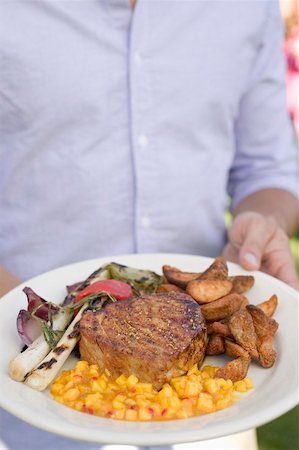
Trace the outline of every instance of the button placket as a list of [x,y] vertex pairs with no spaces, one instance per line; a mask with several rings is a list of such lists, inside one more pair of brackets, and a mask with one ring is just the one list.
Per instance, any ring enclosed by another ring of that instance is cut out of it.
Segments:
[[148,34],[147,13],[146,15],[147,2],[141,1],[134,20],[132,29],[131,40],[130,72],[131,106],[131,129],[133,160],[135,171],[136,194],[135,209],[135,233],[136,251],[144,251],[150,246],[153,220],[151,211],[152,203],[152,198],[151,194],[154,181],[153,179],[156,169],[152,156],[149,152],[150,136],[151,105],[150,98],[149,67],[145,52],[147,48],[146,38]]

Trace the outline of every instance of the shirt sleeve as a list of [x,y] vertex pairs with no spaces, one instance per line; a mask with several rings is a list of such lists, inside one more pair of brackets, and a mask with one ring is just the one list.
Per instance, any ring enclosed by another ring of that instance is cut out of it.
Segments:
[[235,157],[230,171],[228,185],[228,192],[232,199],[232,210],[244,198],[260,189],[271,188],[281,188],[291,192],[299,198],[299,174],[298,145],[287,110],[286,103],[285,72],[285,61],[282,49],[283,35],[283,26],[277,1],[270,1],[268,7],[268,14],[262,37],[251,71],[246,91],[242,97],[239,107],[239,113],[235,125],[236,146]]

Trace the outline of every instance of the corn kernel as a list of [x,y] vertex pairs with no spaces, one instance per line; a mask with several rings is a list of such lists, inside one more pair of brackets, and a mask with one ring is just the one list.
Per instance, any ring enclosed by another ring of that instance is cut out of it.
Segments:
[[215,379],[207,379],[209,380],[205,380],[204,385],[205,390],[210,394],[216,394],[218,392],[219,388],[219,387]]
[[93,364],[94,365],[91,365],[89,370],[89,374],[91,377],[95,376],[99,376],[99,368],[98,366]]
[[188,377],[189,376],[193,374],[198,375],[199,372],[197,364],[194,364],[189,370],[187,373]]
[[75,372],[80,373],[88,370],[88,366],[89,367],[87,362],[85,361],[80,361],[76,364],[75,371]]
[[80,391],[76,388],[73,388],[67,391],[63,394],[63,400],[67,402],[69,402],[78,399],[80,395]]
[[115,419],[119,419],[120,420],[125,418],[125,409],[118,409],[120,410],[116,410],[115,413]]
[[208,394],[201,393],[199,396],[197,403],[197,409],[203,412],[211,412],[214,410],[214,406],[212,397]]
[[64,390],[64,385],[61,383],[57,383],[59,382],[52,384],[51,392],[53,396],[54,396],[63,392]]
[[137,418],[138,412],[136,410],[128,409],[125,412],[125,419],[128,420],[132,421],[137,420]]
[[112,403],[112,407],[116,410],[124,409],[125,407],[125,406],[124,402],[119,401],[115,399],[113,399]]
[[116,395],[115,399],[118,401],[122,402],[126,402],[124,401],[128,398],[126,396],[122,394],[117,394],[119,395]]
[[137,377],[136,376],[132,374],[133,375],[130,375],[127,379],[127,387],[130,388],[134,387],[138,382],[139,381]]
[[247,387],[245,382],[242,380],[240,381],[238,381],[234,383],[234,389],[238,392],[245,392],[247,391]]
[[125,386],[127,382],[127,379],[125,375],[123,374],[119,376],[115,381],[117,385],[121,386]]
[[186,383],[185,388],[185,392],[184,392],[186,397],[192,397],[197,396],[200,392],[200,386],[199,384],[188,380]]
[[245,382],[247,390],[252,389],[253,387],[253,381],[249,378],[244,378],[243,382],[244,381]]
[[231,387],[232,385],[232,384],[231,380],[226,380],[223,378],[218,378],[217,377],[216,382],[219,388],[223,389],[224,390],[225,390]]
[[163,388],[162,389],[158,394],[158,397],[161,399],[165,398],[170,397],[173,395],[173,390],[169,384],[164,384]]
[[140,408],[139,413],[138,411],[138,416],[139,420],[148,420],[152,419],[152,415],[148,409],[149,408]]
[[69,380],[65,386],[65,389],[66,391],[74,387],[75,385],[74,381],[72,380],[73,379]]
[[179,398],[172,396],[174,397],[170,397],[168,401],[168,406],[171,408],[176,409],[180,408],[181,402],[179,399]]

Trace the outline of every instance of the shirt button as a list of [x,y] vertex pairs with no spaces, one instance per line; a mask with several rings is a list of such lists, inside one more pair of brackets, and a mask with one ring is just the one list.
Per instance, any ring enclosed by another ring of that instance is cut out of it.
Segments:
[[147,228],[149,228],[151,225],[151,220],[148,216],[144,216],[142,217],[141,218],[141,223],[142,227]]
[[144,147],[148,145],[149,141],[147,136],[143,134],[142,134],[138,136],[138,145],[142,147]]
[[134,61],[137,66],[140,66],[142,63],[142,59],[139,53],[137,52],[135,52],[134,57]]

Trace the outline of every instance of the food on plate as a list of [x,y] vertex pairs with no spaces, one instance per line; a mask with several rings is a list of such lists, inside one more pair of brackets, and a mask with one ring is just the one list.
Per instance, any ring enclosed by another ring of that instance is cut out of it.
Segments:
[[210,356],[223,354],[225,351],[224,339],[223,336],[217,334],[213,334],[209,340],[208,343],[206,351],[206,355],[208,355]]
[[239,275],[241,276],[236,275],[238,276],[232,276],[227,278],[233,283],[232,291],[241,294],[249,290],[253,287],[254,283],[254,278],[253,276]]
[[163,273],[168,283],[178,286],[180,288],[185,289],[190,281],[192,281],[196,279],[201,275],[200,273],[188,272],[184,272],[179,269],[178,268],[167,265],[163,265],[162,267]]
[[203,279],[199,278],[188,283],[186,288],[186,292],[194,298],[198,303],[203,304],[212,302],[228,294],[232,289],[233,284],[230,280],[212,279],[207,278]]
[[215,321],[213,322],[208,322],[207,324],[207,328],[208,334],[212,334],[213,333],[223,336],[227,337],[231,337],[232,335],[229,327],[227,323]]
[[245,308],[241,308],[232,315],[229,320],[229,327],[233,337],[238,344],[246,350],[247,350],[252,358],[258,358],[257,345],[257,337],[254,326],[252,318],[249,312]]
[[228,277],[228,268],[227,264],[225,260],[222,256],[217,256],[214,261],[205,271],[201,273],[200,278],[200,279],[204,280],[205,279],[213,279],[226,280]]
[[273,347],[275,334],[278,328],[278,323],[272,318],[267,316],[262,309],[253,305],[249,305],[246,307],[252,317],[257,339],[258,358],[262,366],[266,368],[272,367],[276,359],[277,353]]
[[237,311],[242,307],[249,303],[245,296],[235,293],[231,293],[219,299],[201,306],[201,310],[206,320],[210,322],[219,321],[226,318],[230,317],[233,313]]
[[133,289],[135,293],[138,297],[144,293],[150,293],[155,292],[163,280],[162,276],[152,271],[133,268],[113,262],[105,266],[109,272],[109,278],[120,280],[129,283]]
[[[113,262],[107,264],[93,272],[86,280],[67,285],[67,295],[59,305],[42,298],[27,286],[24,290],[28,301],[27,310],[21,310],[17,319],[17,330],[26,348],[10,362],[8,371],[12,378],[38,390],[45,390],[60,372],[66,360],[79,342],[81,360],[74,369],[61,373],[51,387],[52,396],[58,401],[78,410],[106,417],[130,420],[162,420],[172,418],[183,418],[218,410],[230,405],[234,398],[233,391],[245,392],[252,387],[252,381],[246,377],[251,362],[260,364],[264,368],[272,367],[277,357],[273,342],[279,325],[272,317],[277,307],[278,301],[276,294],[256,305],[250,305],[245,293],[254,285],[254,277],[246,275],[229,275],[226,261],[218,256],[204,272],[185,272],[176,267],[166,265],[162,267],[163,276],[151,271],[129,267]],[[232,359],[221,367],[200,368],[205,355],[218,355],[224,354]]]
[[159,285],[156,292],[172,292],[174,291],[179,292],[183,292],[185,291],[181,288],[173,284],[167,283],[163,283]]
[[250,358],[239,357],[229,362],[222,367],[218,369],[217,370],[215,374],[216,377],[220,378],[229,379],[233,381],[233,382],[242,380],[246,377],[248,369],[250,362]]
[[156,420],[181,419],[213,412],[226,408],[234,403],[236,399],[236,392],[245,392],[253,387],[252,381],[248,378],[234,383],[230,380],[226,380],[214,377],[218,367],[206,366],[199,370],[197,363],[193,365],[185,375],[173,378],[169,383],[165,383],[161,390],[157,391],[151,383],[143,383],[134,375],[127,376],[123,374],[115,379],[106,369],[103,373],[97,365],[91,365],[84,361],[79,361],[74,369],[63,372],[51,386],[51,393],[55,400],[74,409],[94,415],[110,418],[134,421],[139,420],[143,421]]
[[128,376],[133,373],[143,382],[152,383],[155,388],[159,389],[173,378],[185,374],[194,363],[201,364],[205,354],[207,339],[206,325],[199,306],[188,294],[177,292],[169,293],[155,293],[107,305],[102,311],[85,313],[80,322],[80,352],[82,359],[90,363],[98,365],[101,370],[107,369],[114,378],[124,374]]
[[278,303],[278,299],[276,295],[272,295],[269,299],[263,302],[258,304],[257,307],[263,311],[268,317],[271,317],[274,313],[277,307]]
[[248,351],[243,348],[243,347],[232,340],[228,338],[224,339],[225,352],[229,357],[235,358],[242,357],[246,359],[250,359],[250,355]]

